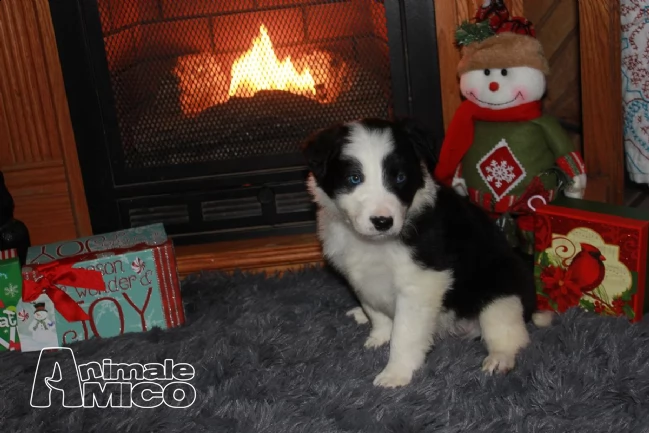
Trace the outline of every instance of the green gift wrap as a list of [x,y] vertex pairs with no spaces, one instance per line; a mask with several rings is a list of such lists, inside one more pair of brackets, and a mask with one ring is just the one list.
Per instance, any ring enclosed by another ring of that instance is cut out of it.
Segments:
[[22,281],[21,268],[17,254],[15,249],[0,251],[0,351],[15,350],[20,350],[19,337],[17,331],[17,305],[20,299],[22,290]]

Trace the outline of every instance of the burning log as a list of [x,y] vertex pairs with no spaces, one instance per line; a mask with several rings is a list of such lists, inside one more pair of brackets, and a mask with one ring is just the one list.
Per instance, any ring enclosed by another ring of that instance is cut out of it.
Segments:
[[356,70],[340,57],[327,51],[314,50],[293,60],[289,56],[282,60],[278,58],[265,26],[261,25],[259,36],[252,41],[251,48],[240,56],[233,62],[230,73],[226,73],[217,55],[210,53],[193,54],[179,57],[173,72],[178,79],[180,104],[184,115],[192,117],[213,106],[224,103],[235,97],[249,98],[261,91],[279,90],[306,97],[324,104],[333,103],[344,93],[351,89],[356,79]]
[[229,98],[228,91],[229,76],[224,72],[217,56],[210,53],[200,53],[179,57],[173,72],[178,79],[180,105],[184,114],[190,117],[197,115],[209,107],[226,102]]

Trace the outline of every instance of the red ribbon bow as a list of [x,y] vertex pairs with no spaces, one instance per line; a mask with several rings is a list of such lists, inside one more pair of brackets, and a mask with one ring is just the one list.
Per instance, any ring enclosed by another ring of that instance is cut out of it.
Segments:
[[22,301],[27,302],[35,301],[43,292],[50,298],[58,312],[69,322],[89,320],[88,314],[62,289],[58,285],[68,286],[88,290],[106,291],[105,284],[101,272],[95,270],[79,269],[72,268],[75,262],[79,261],[79,257],[75,257],[74,262],[67,260],[59,260],[39,265],[34,265],[35,270],[40,277],[38,280],[25,279],[23,283]]

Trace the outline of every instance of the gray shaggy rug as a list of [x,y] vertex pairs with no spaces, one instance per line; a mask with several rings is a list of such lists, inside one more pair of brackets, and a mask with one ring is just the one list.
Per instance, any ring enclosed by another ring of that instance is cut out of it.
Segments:
[[311,269],[275,278],[242,274],[231,276],[215,273],[191,276],[184,282],[183,293],[187,311],[187,326],[74,344],[73,348],[78,364],[110,358],[113,362],[162,362],[166,359],[192,364],[197,372],[192,382],[197,393],[194,403],[183,410],[163,405],[152,409],[128,409],[106,408],[66,409],[54,400],[50,409],[30,408],[30,395],[38,355],[33,353],[0,353],[0,424],[2,432],[244,432],[315,432],[501,432],[649,432],[649,320],[632,326],[623,319],[599,317],[575,310],[560,317],[552,328],[531,331],[533,343],[521,355],[516,369],[506,376],[486,377],[479,369],[486,352],[481,342],[450,339],[439,342],[429,356],[425,367],[407,388],[387,390],[374,387],[371,382],[387,361],[388,347],[377,350],[362,349],[369,327],[357,325],[344,313],[357,303],[339,278],[323,270]]

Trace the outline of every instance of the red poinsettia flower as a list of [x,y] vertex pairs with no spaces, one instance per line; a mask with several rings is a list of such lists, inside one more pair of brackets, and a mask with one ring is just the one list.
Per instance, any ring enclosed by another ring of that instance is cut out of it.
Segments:
[[548,310],[552,310],[552,308],[550,304],[549,303],[550,298],[537,294],[537,309],[543,311]]
[[565,276],[565,270],[559,267],[553,265],[549,265],[541,270],[540,279],[544,286],[546,291],[553,290],[555,286],[559,284],[560,280],[561,282]]
[[582,295],[582,293],[579,286],[570,280],[566,280],[566,271],[562,268],[554,265],[550,265],[542,270],[540,277],[542,283],[543,283],[546,294],[557,304],[557,311],[564,312],[570,308],[578,305]]

